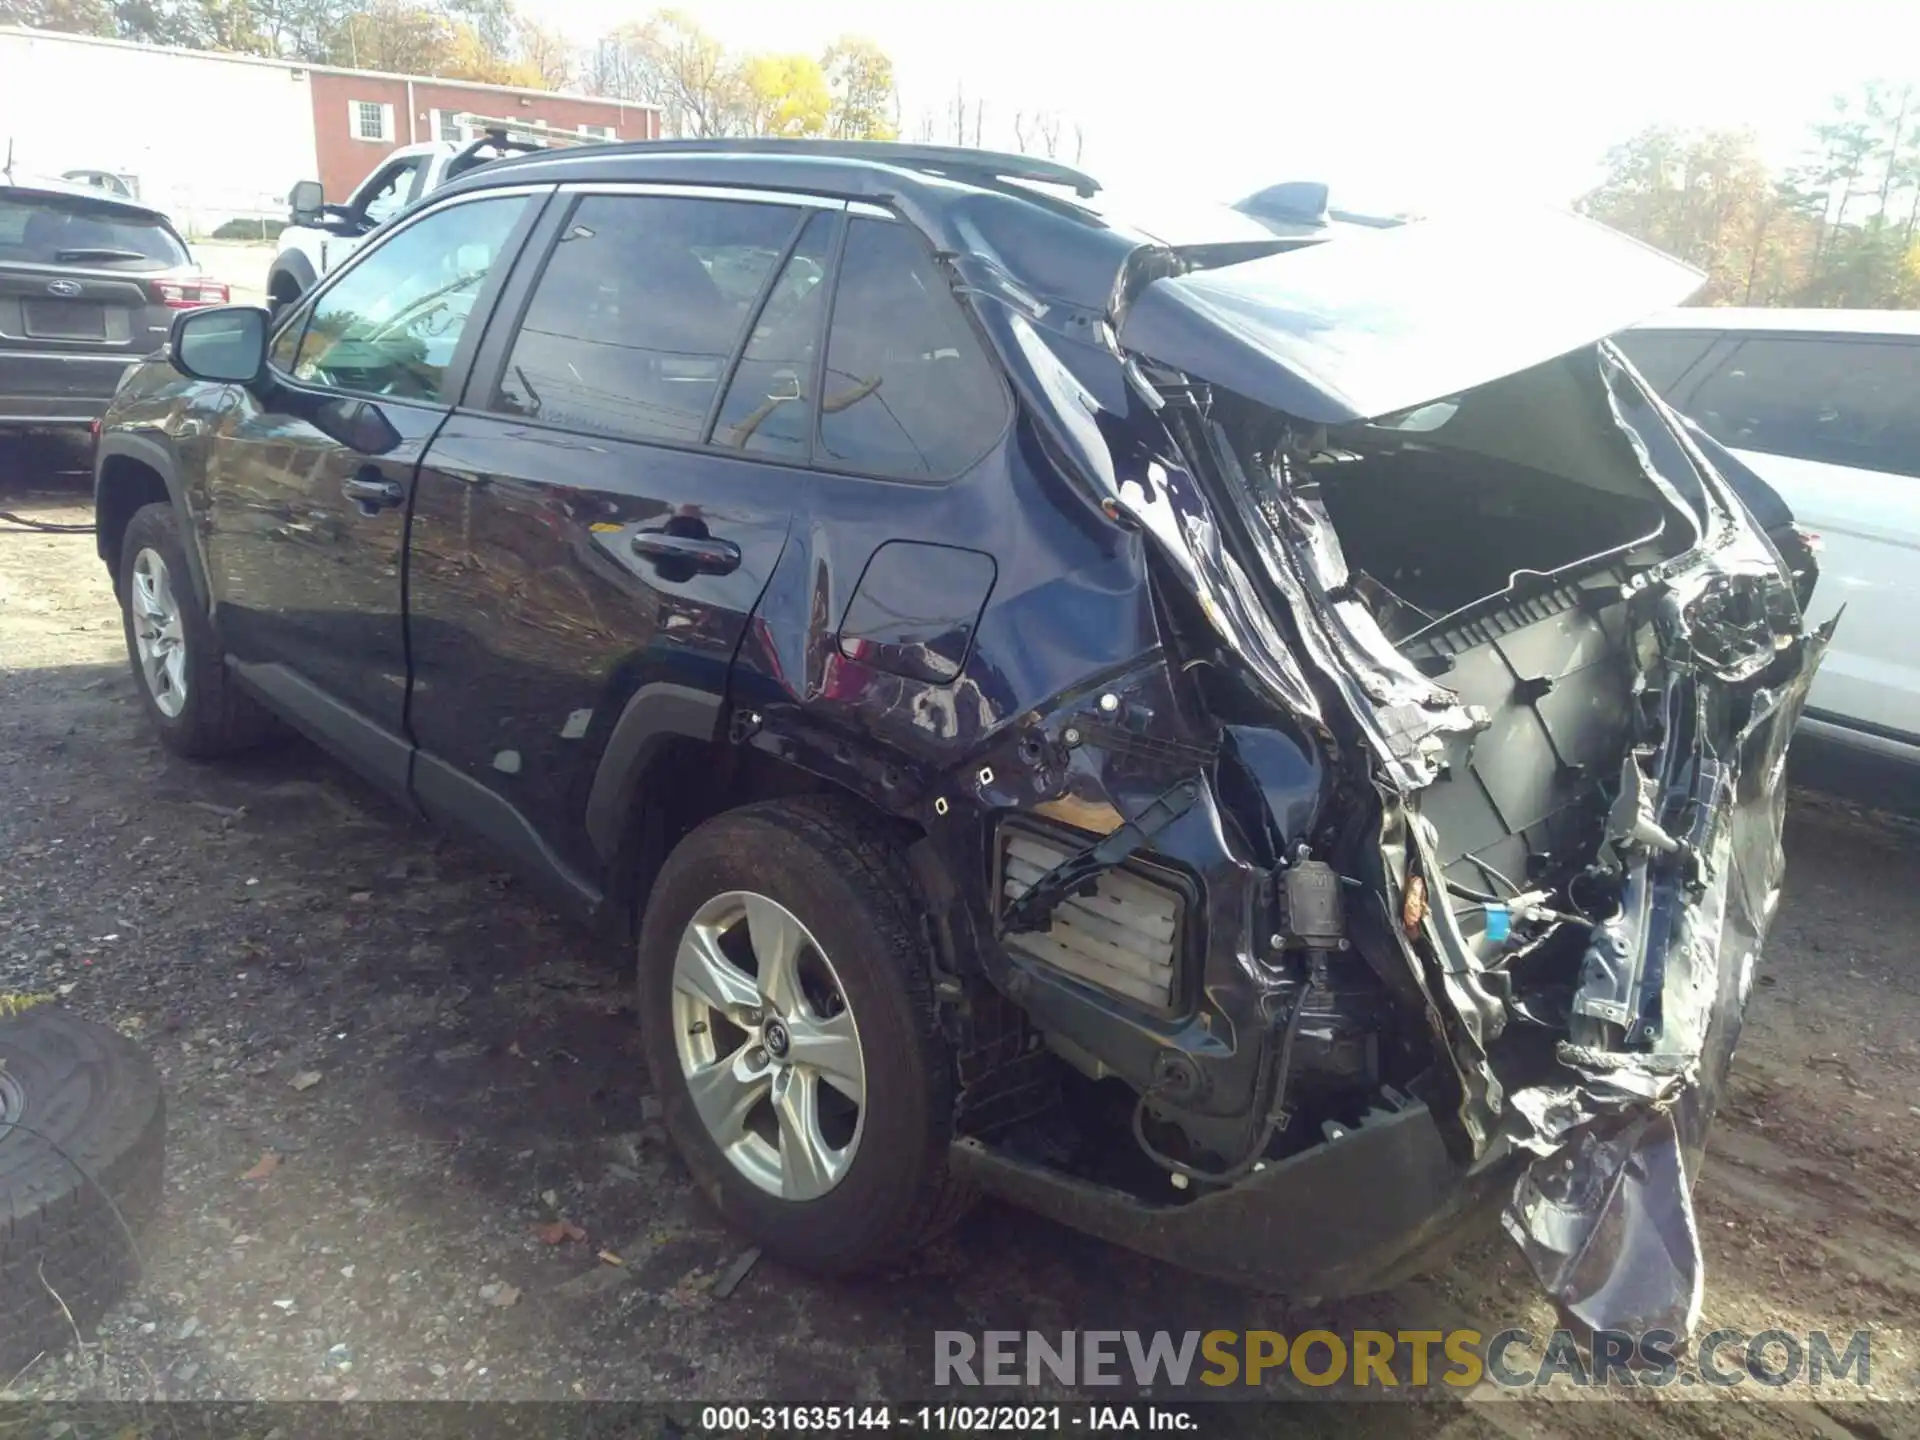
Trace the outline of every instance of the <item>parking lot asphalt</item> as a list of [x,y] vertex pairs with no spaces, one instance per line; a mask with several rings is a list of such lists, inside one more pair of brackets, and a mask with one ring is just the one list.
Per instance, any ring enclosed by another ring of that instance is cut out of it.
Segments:
[[[140,1288],[82,1349],[36,1362],[10,1388],[28,1397],[838,1399],[929,1397],[935,1330],[1449,1328],[1552,1330],[1554,1319],[1505,1239],[1490,1235],[1396,1293],[1316,1308],[1195,1278],[989,1204],[900,1273],[828,1285],[764,1259],[723,1299],[713,1291],[744,1248],[707,1210],[663,1140],[631,1025],[628,965],[548,912],[491,858],[432,831],[299,740],[229,764],[196,765],[162,753],[139,712],[117,609],[89,535],[0,534],[0,991],[44,991],[145,1041],[161,1066],[171,1111],[167,1200]],[[1873,1332],[1872,1396],[1914,1395],[1920,1164],[1920,827],[1809,792],[1796,792],[1788,825],[1788,886],[1697,1196],[1708,1269],[1703,1327]],[[1553,1394],[1480,1405],[1438,1388],[1326,1430],[1456,1435],[1897,1435],[1913,1407],[1875,1407],[1872,1431],[1839,1393],[1800,1407],[1652,1402],[1644,1393],[1595,1409]],[[56,523],[88,520],[84,482],[16,449],[0,451],[0,508]],[[1268,1393],[1306,1393],[1283,1376]]]

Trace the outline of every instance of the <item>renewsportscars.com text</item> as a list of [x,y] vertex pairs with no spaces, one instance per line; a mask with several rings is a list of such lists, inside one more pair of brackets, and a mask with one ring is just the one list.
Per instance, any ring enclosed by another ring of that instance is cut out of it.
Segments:
[[1825,1332],[1715,1330],[1688,1347],[1672,1331],[1595,1332],[1587,1348],[1565,1329],[1543,1337],[1516,1327],[1486,1335],[1474,1330],[1244,1331],[936,1331],[934,1339],[934,1384],[941,1386],[1020,1386],[1052,1382],[1075,1386],[1260,1386],[1282,1378],[1313,1387],[1389,1388],[1438,1384],[1467,1389],[1486,1381],[1510,1390],[1560,1384],[1580,1386],[1818,1386],[1837,1383],[1866,1388],[1871,1379],[1871,1336],[1864,1330],[1836,1339]]

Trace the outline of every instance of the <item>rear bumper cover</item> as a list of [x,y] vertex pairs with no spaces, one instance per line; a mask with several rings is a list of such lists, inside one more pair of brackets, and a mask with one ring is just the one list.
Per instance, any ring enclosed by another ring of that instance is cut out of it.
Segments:
[[968,1139],[955,1143],[953,1167],[982,1190],[1108,1241],[1209,1276],[1301,1297],[1325,1299],[1376,1291],[1393,1285],[1479,1228],[1490,1230],[1525,1161],[1517,1156],[1470,1170],[1451,1159],[1428,1109],[1418,1104],[1378,1118],[1333,1141],[1267,1166],[1234,1185],[1177,1205],[1152,1205],[1119,1190],[1070,1177]]

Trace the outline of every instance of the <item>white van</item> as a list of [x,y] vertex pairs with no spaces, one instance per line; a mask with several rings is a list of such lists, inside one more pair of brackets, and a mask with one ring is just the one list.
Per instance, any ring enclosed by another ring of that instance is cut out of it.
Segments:
[[1819,577],[1808,619],[1824,622],[1844,605],[1846,612],[1810,694],[1803,731],[1920,766],[1920,531],[1920,312],[1704,308],[1670,312],[1614,338],[1632,362],[1667,399],[1778,491],[1800,524],[1820,536]]

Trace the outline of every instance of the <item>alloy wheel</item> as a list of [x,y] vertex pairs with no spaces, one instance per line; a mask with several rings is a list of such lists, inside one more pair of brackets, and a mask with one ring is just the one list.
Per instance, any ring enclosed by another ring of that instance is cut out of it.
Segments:
[[674,962],[672,1012],[676,1053],[696,1112],[714,1143],[741,1174],[760,1189],[782,1199],[803,1203],[823,1196],[845,1177],[860,1143],[866,1100],[866,1073],[857,1024],[831,961],[802,922],[778,902],[748,890],[717,895],[699,908],[682,934]]
[[187,655],[182,613],[166,561],[157,551],[144,547],[135,558],[129,598],[135,641],[143,680],[161,714],[171,719],[179,716],[187,700]]

